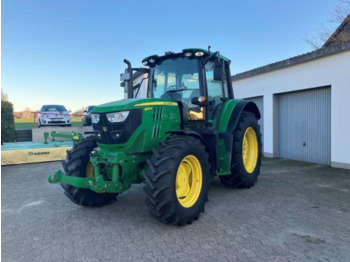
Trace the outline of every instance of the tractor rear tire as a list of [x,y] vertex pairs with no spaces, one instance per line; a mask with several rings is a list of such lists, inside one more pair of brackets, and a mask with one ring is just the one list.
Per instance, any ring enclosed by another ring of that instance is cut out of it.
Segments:
[[223,176],[220,177],[221,183],[229,187],[248,188],[254,186],[260,172],[261,160],[261,135],[257,117],[253,113],[244,111],[240,117],[236,128],[233,133],[232,157],[231,164],[231,175]]
[[[64,169],[64,173],[69,176],[80,177],[86,177],[88,174],[87,170],[92,173],[93,171],[93,167],[90,161],[89,162],[90,152],[97,146],[95,137],[88,137],[80,142],[75,144],[73,148],[67,151],[67,155],[66,159],[62,161],[62,164]],[[61,183],[61,185],[64,190],[64,194],[74,203],[78,205],[89,207],[99,207],[113,203],[115,201],[118,194],[114,193],[98,193],[86,188],[80,188],[65,184],[66,183]]]
[[193,220],[197,220],[201,212],[204,212],[204,206],[206,201],[208,201],[208,194],[211,178],[209,156],[204,144],[198,139],[190,136],[176,136],[163,141],[157,149],[153,149],[153,156],[147,162],[149,167],[145,175],[145,184],[144,189],[146,196],[146,202],[150,209],[150,213],[159,221],[166,224],[173,224],[182,225],[191,224]]

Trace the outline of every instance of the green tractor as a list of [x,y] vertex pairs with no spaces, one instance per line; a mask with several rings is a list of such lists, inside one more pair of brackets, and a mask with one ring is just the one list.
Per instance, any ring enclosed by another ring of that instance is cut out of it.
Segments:
[[[144,183],[146,202],[152,215],[161,222],[168,224],[186,225],[197,219],[204,208],[212,178],[216,175],[223,184],[229,187],[251,188],[257,180],[260,171],[261,159],[261,136],[258,121],[260,114],[256,105],[250,101],[234,99],[229,67],[230,60],[210,50],[191,48],[178,53],[168,52],[163,56],[153,55],[142,60],[144,68],[132,68],[129,61],[123,60],[128,66],[122,77],[129,98],[101,105],[94,108],[91,115],[94,134],[78,143],[68,152],[66,159],[62,161],[64,171],[60,170],[48,177],[50,183],[61,183],[65,194],[75,204],[91,207],[100,207],[114,202],[118,194],[127,191],[133,183]],[[147,98],[135,98],[138,91],[133,85],[133,76],[138,72],[147,76]]]

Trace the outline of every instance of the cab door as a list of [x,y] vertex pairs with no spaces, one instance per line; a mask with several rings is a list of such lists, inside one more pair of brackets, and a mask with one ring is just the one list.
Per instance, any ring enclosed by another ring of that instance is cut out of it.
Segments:
[[228,82],[229,81],[228,71],[226,66],[222,73],[223,74],[220,80],[215,80],[214,76],[215,72],[215,66],[219,65],[213,61],[208,61],[205,65],[205,75],[207,90],[207,101],[208,99],[207,114],[208,122],[210,123],[214,120],[215,116],[221,109],[222,103],[230,98],[230,93],[228,89],[230,85]]

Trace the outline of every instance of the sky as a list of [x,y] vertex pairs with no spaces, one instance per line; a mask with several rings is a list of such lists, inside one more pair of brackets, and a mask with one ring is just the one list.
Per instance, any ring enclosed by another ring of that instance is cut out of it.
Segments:
[[[212,1],[178,0],[174,1],[156,0],[139,1],[133,0],[124,1],[112,0],[2,0],[1,15],[1,87],[13,104],[16,112],[21,111],[28,107],[33,110],[38,110],[44,104],[64,104],[68,110],[74,111],[89,105],[96,105],[122,99],[124,94],[120,86],[120,74],[126,68],[123,59],[131,60],[133,67],[140,67],[142,59],[153,54],[162,54],[169,50],[179,52],[185,48],[196,47],[205,49],[210,45],[212,51],[218,51],[231,60],[231,73],[235,74],[294,56],[313,51],[312,47],[305,41],[313,32],[331,19],[331,14],[338,2],[337,0],[296,0],[292,1],[270,0],[256,0],[238,1],[220,0]],[[334,30],[339,25],[335,23]]]

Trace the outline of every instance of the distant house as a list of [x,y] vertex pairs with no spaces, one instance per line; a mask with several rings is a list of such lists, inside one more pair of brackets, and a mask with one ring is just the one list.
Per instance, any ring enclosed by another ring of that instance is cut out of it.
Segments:
[[13,112],[14,117],[15,119],[19,119],[22,118],[22,112]]
[[350,13],[344,20],[342,23],[329,38],[325,43],[323,46],[323,48],[331,46],[338,43],[350,40]]
[[234,93],[237,98],[251,99],[256,102],[262,114],[260,122],[263,139],[263,145],[264,155],[270,157],[279,157],[328,165],[335,167],[350,169],[350,43],[350,17],[349,15],[334,33],[320,49],[232,76]]

